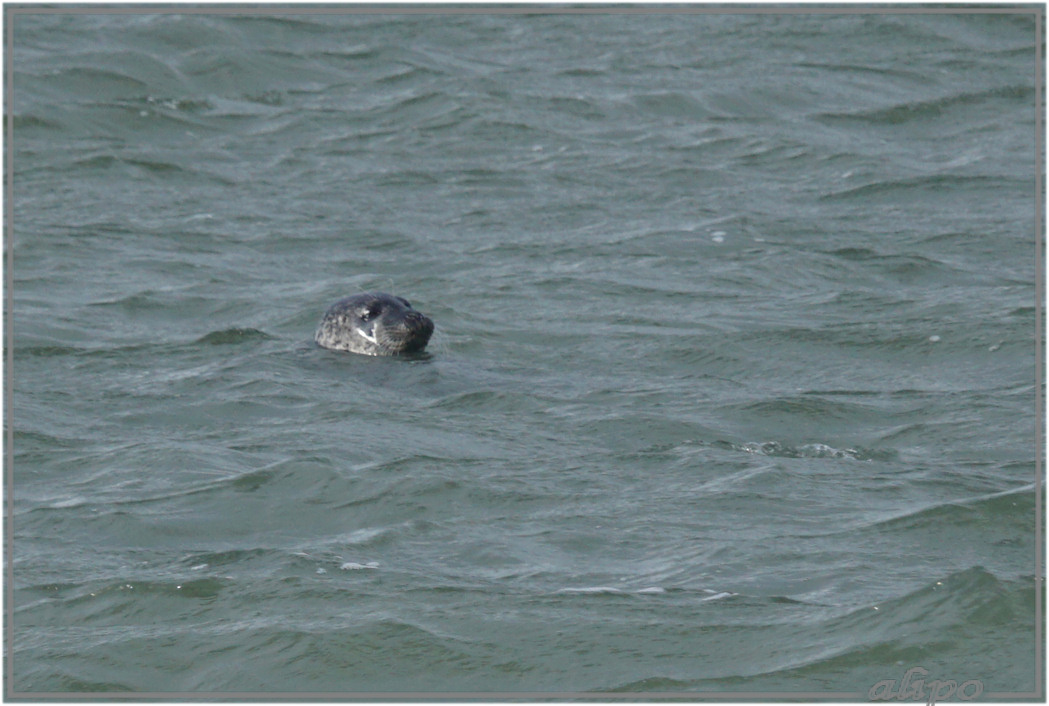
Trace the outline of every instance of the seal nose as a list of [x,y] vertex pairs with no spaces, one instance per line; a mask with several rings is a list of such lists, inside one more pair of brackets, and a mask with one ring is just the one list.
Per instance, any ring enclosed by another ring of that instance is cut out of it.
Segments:
[[429,321],[428,317],[416,311],[409,311],[405,313],[405,319],[415,324],[420,324]]
[[420,313],[412,310],[405,315],[405,322],[409,328],[429,338],[433,331],[434,325],[431,319]]
[[434,324],[429,318],[415,311],[405,312],[402,320],[403,326],[401,335],[403,339],[401,352],[412,353],[423,350],[427,344],[434,330]]

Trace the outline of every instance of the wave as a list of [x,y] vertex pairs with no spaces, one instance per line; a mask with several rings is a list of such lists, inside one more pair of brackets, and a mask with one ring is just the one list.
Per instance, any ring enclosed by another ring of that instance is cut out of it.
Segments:
[[[735,692],[824,693],[827,698],[866,697],[873,685],[889,677],[901,678],[909,667],[924,667],[935,679],[982,679],[986,690],[1021,691],[1033,689],[1033,672],[1002,661],[1008,653],[1014,658],[1034,648],[1032,624],[1035,608],[1035,581],[1033,576],[1005,582],[978,565],[931,580],[899,597],[814,621],[764,626],[760,642],[751,642],[744,668],[733,668],[730,661],[720,660],[720,674],[699,678],[681,678],[678,668],[634,678],[604,689],[615,692],[671,691],[726,695]],[[1000,669],[997,673],[988,672],[984,657],[967,649],[975,635],[996,634],[1004,650],[994,661]],[[741,627],[723,636],[727,653],[750,632]],[[1013,647],[1004,649],[1006,635],[1013,635]]]
[[819,197],[821,201],[838,201],[860,199],[870,199],[874,197],[896,197],[902,193],[911,199],[937,194],[956,196],[959,191],[971,191],[985,194],[989,191],[1008,191],[1012,193],[1021,193],[1030,186],[1021,179],[1000,176],[980,175],[933,174],[914,177],[881,180],[846,189],[824,194]]
[[249,342],[254,342],[273,339],[273,336],[254,328],[246,328],[235,327],[231,328],[212,332],[196,340],[197,344],[217,345],[224,345],[239,344]]
[[857,122],[895,126],[914,121],[940,120],[946,112],[956,109],[980,105],[986,102],[1003,100],[1029,106],[1033,100],[1034,92],[1032,87],[1024,85],[1013,85],[992,88],[973,92],[968,92],[932,99],[906,102],[883,108],[853,112],[839,113],[821,113],[814,117],[818,120],[828,124],[836,124]]

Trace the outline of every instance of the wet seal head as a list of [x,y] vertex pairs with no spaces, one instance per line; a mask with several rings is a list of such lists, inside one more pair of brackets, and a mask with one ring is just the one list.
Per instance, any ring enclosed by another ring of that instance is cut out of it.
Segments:
[[315,334],[316,343],[325,348],[367,355],[387,356],[423,351],[435,328],[432,320],[412,308],[411,304],[403,298],[384,293],[375,292],[356,295],[339,300],[328,308]]

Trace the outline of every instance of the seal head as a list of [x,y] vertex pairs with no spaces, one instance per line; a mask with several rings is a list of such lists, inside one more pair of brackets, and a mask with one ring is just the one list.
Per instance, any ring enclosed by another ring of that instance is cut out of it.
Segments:
[[423,351],[435,328],[432,320],[412,308],[411,304],[403,298],[383,293],[376,292],[360,294],[339,300],[328,308],[315,334],[316,343],[325,348],[367,355],[386,356]]

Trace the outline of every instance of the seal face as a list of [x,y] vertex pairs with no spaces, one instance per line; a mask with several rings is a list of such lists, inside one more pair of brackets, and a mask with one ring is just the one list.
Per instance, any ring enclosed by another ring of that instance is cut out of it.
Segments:
[[432,320],[414,309],[407,300],[385,293],[374,292],[356,295],[339,300],[328,308],[315,334],[316,343],[325,348],[367,355],[384,356],[423,351],[435,328]]

